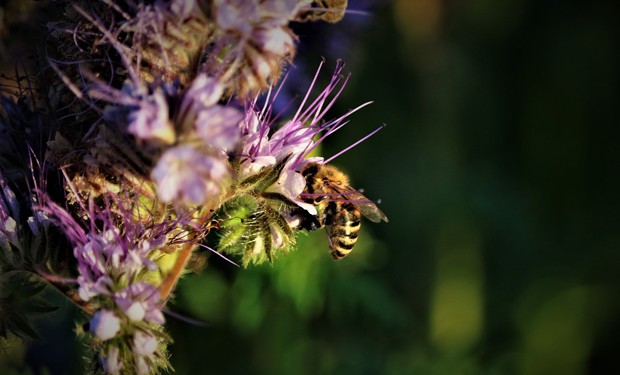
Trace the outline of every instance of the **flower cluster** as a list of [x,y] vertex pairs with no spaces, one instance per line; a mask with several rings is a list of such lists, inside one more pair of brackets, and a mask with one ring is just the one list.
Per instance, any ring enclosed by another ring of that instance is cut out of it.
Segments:
[[[63,231],[73,247],[73,254],[77,262],[77,295],[83,310],[93,314],[88,323],[90,333],[96,338],[93,350],[100,359],[100,363],[108,373],[128,372],[146,374],[154,368],[164,368],[168,366],[165,349],[168,338],[161,333],[161,326],[165,321],[162,311],[163,301],[153,281],[159,277],[159,269],[155,260],[161,257],[160,249],[173,241],[171,234],[179,224],[169,222],[147,225],[135,221],[131,214],[136,210],[125,202],[118,200],[113,203],[114,209],[89,207],[86,223],[90,223],[90,228],[72,217],[69,212],[52,202],[46,202],[42,207]],[[99,222],[99,227],[92,225]]]
[[235,0],[231,1],[215,0],[214,4],[216,33],[220,36],[215,44],[211,54],[212,58],[222,59],[222,64],[209,64],[210,72],[221,77],[230,82],[234,90],[243,97],[266,88],[280,76],[282,63],[288,59],[292,59],[295,51],[294,40],[294,34],[288,26],[289,21],[296,19],[302,8],[308,6],[312,1],[276,0],[253,1]]
[[156,182],[158,195],[165,202],[183,203],[197,205],[201,204],[214,205],[222,191],[223,181],[230,178],[230,171],[227,165],[227,153],[233,149],[238,140],[238,126],[243,114],[236,108],[219,104],[224,88],[223,84],[205,74],[200,74],[194,80],[189,88],[183,93],[179,109],[174,118],[174,126],[179,129],[176,144],[164,151],[151,173],[152,179]]
[[[80,306],[85,317],[82,331],[91,349],[95,371],[111,374],[156,373],[169,368],[163,310],[194,249],[205,247],[241,260],[243,266],[271,261],[294,248],[298,232],[318,228],[299,224],[306,219],[318,223],[319,211],[313,201],[303,198],[308,184],[301,172],[309,163],[325,163],[332,160],[310,155],[325,138],[348,123],[348,117],[368,102],[332,120],[325,119],[349,78],[342,74],[344,64],[339,61],[327,86],[316,91],[322,63],[296,113],[288,120],[280,119],[273,106],[282,86],[277,84],[284,69],[296,54],[296,37],[289,23],[323,19],[333,23],[341,18],[347,1],[273,0],[194,1],[176,0],[126,4],[110,1],[93,3],[69,0],[57,2],[66,6],[63,20],[50,24],[50,50],[65,59],[49,57],[55,98],[50,104],[57,117],[42,126],[51,141],[28,157],[36,162],[43,156],[45,168],[28,173],[29,236],[36,238],[55,229],[73,252],[56,263],[66,265],[64,269],[46,268],[40,264],[53,264],[49,257],[34,257],[40,261],[23,268],[48,281]],[[0,248],[3,252],[24,242],[17,213],[17,200],[5,181],[0,179]],[[43,182],[49,168],[57,172],[60,189],[52,189]],[[44,246],[38,241],[28,241],[30,247]]]

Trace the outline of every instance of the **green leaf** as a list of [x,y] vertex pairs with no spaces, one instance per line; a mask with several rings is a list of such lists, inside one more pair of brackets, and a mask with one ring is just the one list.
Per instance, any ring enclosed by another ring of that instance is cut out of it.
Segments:
[[60,307],[52,305],[41,299],[36,299],[31,302],[28,306],[28,313],[32,314],[33,315],[38,315],[52,312],[56,311]]
[[12,330],[15,335],[22,338],[27,338],[31,339],[40,340],[41,338],[38,334],[34,329],[29,321],[18,313],[12,311],[9,315],[11,325],[15,326]]
[[9,333],[21,338],[36,339],[40,338],[35,329],[32,322],[34,317],[54,311],[58,308],[50,304],[42,297],[42,293],[48,285],[34,278],[32,273],[25,271],[17,270],[4,273],[0,277],[0,337],[6,337]]

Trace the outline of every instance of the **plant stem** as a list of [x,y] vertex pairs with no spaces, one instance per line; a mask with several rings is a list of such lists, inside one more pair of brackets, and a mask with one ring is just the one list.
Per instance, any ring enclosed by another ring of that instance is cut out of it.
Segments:
[[159,292],[161,297],[165,304],[170,296],[172,291],[176,285],[191,256],[192,251],[195,245],[193,242],[189,241],[185,243],[179,252],[178,258],[176,260],[172,270],[166,277],[159,287]]

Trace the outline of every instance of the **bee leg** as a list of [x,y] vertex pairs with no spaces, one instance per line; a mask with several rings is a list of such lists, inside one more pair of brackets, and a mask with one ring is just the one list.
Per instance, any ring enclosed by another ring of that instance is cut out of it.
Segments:
[[324,227],[326,232],[329,244],[330,252],[332,248],[333,250],[333,243],[331,233],[331,228]]
[[308,231],[313,231],[322,227],[323,225],[317,216],[311,214],[302,208],[296,208],[291,211],[291,220],[294,229],[299,230],[304,229]]

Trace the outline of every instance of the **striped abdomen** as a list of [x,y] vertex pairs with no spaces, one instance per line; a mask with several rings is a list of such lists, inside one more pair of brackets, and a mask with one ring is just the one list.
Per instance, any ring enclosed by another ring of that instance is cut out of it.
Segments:
[[361,215],[358,207],[351,203],[340,203],[333,213],[331,220],[331,228],[329,236],[331,253],[333,258],[337,260],[342,258],[349,254],[357,241],[358,233],[360,229]]

